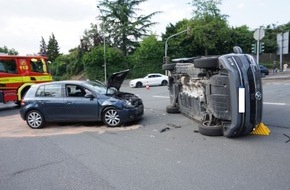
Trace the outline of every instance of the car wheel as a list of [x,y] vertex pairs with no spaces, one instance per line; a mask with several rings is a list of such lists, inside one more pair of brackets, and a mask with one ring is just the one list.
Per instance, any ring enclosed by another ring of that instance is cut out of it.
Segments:
[[104,123],[109,127],[117,127],[121,125],[121,120],[117,110],[114,108],[106,108],[103,113],[103,117],[102,118]]
[[137,82],[136,84],[136,88],[141,88],[143,86],[142,82]]
[[210,136],[222,136],[223,134],[222,130],[222,126],[220,125],[212,124],[208,121],[206,121],[201,124],[203,125],[199,125],[199,133],[203,135]]
[[32,129],[37,129],[42,128],[45,124],[45,120],[43,116],[39,111],[35,110],[33,110],[29,111],[26,115],[26,121],[29,127],[34,128]]
[[178,113],[180,113],[179,108],[175,106],[169,105],[166,107],[166,112],[169,113],[173,114]]
[[168,82],[165,80],[163,80],[161,84],[163,86],[167,86]]
[[173,63],[169,64],[164,64],[162,65],[162,69],[165,70],[173,71],[175,67],[176,63]]
[[202,57],[204,58],[195,59],[194,62],[194,66],[195,68],[210,69],[217,69],[218,67],[218,57]]

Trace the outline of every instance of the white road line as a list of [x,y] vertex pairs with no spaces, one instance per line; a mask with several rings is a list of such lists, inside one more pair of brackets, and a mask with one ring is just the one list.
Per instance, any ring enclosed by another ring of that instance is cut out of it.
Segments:
[[279,103],[267,102],[263,102],[263,104],[274,105],[286,105],[286,103]]
[[168,96],[160,96],[156,95],[158,96],[154,96],[152,97],[160,98],[164,98],[168,99],[170,97]]
[[[283,106],[287,104],[285,103],[281,103],[267,102],[263,102],[263,104],[272,105],[278,105]],[[167,96],[161,96],[155,95],[157,96],[151,96],[157,98],[162,98],[167,99],[171,97]]]

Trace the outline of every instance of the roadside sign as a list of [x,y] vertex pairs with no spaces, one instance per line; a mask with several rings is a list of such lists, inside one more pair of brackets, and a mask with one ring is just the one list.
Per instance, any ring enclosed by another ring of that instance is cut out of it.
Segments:
[[262,39],[265,35],[265,31],[263,27],[259,27],[261,28],[256,29],[254,33],[254,39],[257,40],[257,41]]
[[289,30],[288,32],[277,34],[277,42],[278,46],[277,53],[279,55],[281,51],[283,55],[284,54],[288,54],[289,50]]

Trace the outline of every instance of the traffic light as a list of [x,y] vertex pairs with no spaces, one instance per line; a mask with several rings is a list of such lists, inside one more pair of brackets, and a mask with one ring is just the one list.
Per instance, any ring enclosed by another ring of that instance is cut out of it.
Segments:
[[257,51],[257,46],[255,42],[253,45],[252,43],[251,51],[252,53],[256,53]]
[[263,42],[261,43],[260,44],[260,52],[258,53],[263,53],[264,51],[264,42]]

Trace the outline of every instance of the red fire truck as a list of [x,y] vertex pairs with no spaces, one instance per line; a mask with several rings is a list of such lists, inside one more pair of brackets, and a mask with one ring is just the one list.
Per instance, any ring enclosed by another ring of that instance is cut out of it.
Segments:
[[0,54],[0,102],[5,103],[10,101],[14,101],[15,103],[20,104],[20,102],[23,97],[32,84],[37,83],[52,81],[52,77],[48,69],[48,65],[47,58],[43,56],[24,56],[6,55]]

